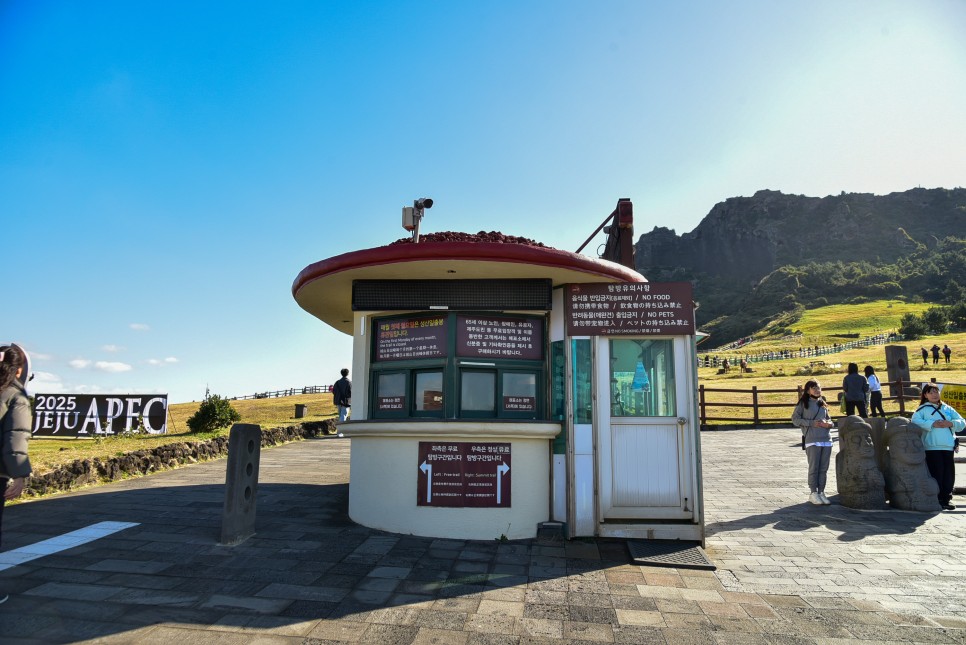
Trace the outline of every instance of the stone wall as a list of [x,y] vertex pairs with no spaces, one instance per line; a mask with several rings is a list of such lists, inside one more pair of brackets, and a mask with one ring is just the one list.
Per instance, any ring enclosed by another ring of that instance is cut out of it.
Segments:
[[[151,449],[139,450],[106,460],[94,459],[77,460],[41,475],[33,475],[28,479],[25,495],[32,497],[69,490],[86,485],[145,475],[150,473],[227,456],[229,437],[227,435],[203,441],[187,440],[159,446]],[[262,430],[261,447],[267,447],[327,434],[336,434],[334,420],[327,419],[323,421]]]

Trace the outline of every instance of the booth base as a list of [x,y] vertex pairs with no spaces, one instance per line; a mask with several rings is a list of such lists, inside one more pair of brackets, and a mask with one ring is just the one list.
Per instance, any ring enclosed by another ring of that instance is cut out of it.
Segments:
[[646,540],[683,540],[704,543],[703,527],[697,524],[649,523],[628,523],[609,522],[598,525],[598,534],[601,537]]
[[709,570],[716,570],[715,566],[709,561],[700,545],[696,542],[676,540],[628,540],[627,546],[634,563],[641,566],[651,566]]

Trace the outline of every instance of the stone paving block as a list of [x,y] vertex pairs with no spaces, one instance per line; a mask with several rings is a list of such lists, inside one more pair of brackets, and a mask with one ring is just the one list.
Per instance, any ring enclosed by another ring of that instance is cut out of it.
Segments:
[[667,643],[662,630],[656,627],[634,625],[630,624],[622,624],[617,626],[613,627],[614,641],[621,644],[646,645],[664,645]]
[[201,604],[201,608],[236,610],[240,609],[267,614],[277,614],[292,601],[288,599],[281,599],[233,596],[218,594],[214,594]]
[[355,643],[360,641],[361,637],[370,626],[369,624],[362,622],[357,622],[349,620],[322,620],[307,634],[307,638],[316,639],[324,641],[343,642]]
[[505,616],[489,614],[473,614],[468,616],[462,631],[489,634],[511,635],[515,636],[519,635],[519,624],[517,618],[509,618]]
[[470,635],[469,633],[458,631],[453,631],[443,630],[425,627],[420,627],[415,638],[412,642],[412,645],[465,645]]
[[525,606],[523,602],[513,602],[482,599],[476,613],[483,614],[497,615],[512,618],[520,617],[524,615],[524,610]]
[[435,611],[431,609],[425,610],[418,610],[413,622],[416,626],[442,630],[455,631],[462,630],[467,620],[468,616],[467,612],[449,611]]
[[543,619],[521,618],[518,622],[521,637],[559,640],[563,638],[563,621]]
[[48,582],[32,588],[23,593],[27,596],[39,596],[51,598],[60,598],[71,600],[82,598],[92,601],[103,600],[132,591],[118,586],[96,585],[87,585],[68,583]]
[[611,624],[607,623],[595,623],[564,621],[563,627],[565,639],[610,643],[614,642],[614,636]]
[[338,602],[347,596],[350,590],[343,588],[322,587],[314,586],[293,585],[278,583],[273,583],[264,587],[254,595],[263,598],[289,599],[294,600],[307,600],[325,602]]
[[537,619],[558,620],[562,621],[570,619],[569,605],[559,604],[550,605],[526,603],[524,606],[523,617]]
[[105,559],[90,565],[84,569],[91,571],[116,572],[124,573],[143,574],[149,575],[160,573],[173,566],[169,563],[152,560],[141,561],[139,560]]
[[209,626],[208,629],[215,632],[239,632],[248,634],[252,637],[259,635],[293,636],[304,637],[319,623],[320,619],[307,620],[293,617],[256,615],[229,613]]

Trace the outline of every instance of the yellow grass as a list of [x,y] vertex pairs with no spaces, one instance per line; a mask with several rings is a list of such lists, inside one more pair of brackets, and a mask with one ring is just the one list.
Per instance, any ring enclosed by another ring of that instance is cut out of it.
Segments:
[[[36,438],[30,442],[29,452],[34,474],[42,474],[77,459],[110,458],[141,449],[148,449],[161,445],[183,441],[201,441],[222,435],[227,435],[230,427],[211,433],[193,434],[188,431],[187,421],[198,409],[200,402],[169,405],[168,432],[163,435],[139,435],[128,437],[112,437],[89,439],[66,439]],[[333,417],[336,413],[330,393],[264,399],[232,401],[230,405],[242,415],[241,423],[259,424],[264,428],[288,426],[303,422],[318,421]],[[295,419],[295,404],[307,405],[306,416],[302,419]]]
[[[702,363],[698,370],[699,383],[708,388],[726,388],[746,390],[742,393],[706,392],[706,402],[733,403],[752,403],[751,390],[753,385],[762,390],[792,390],[788,392],[758,394],[760,403],[781,403],[784,407],[760,409],[759,418],[766,420],[788,420],[796,400],[795,388],[813,377],[828,390],[827,399],[835,401],[850,362],[857,363],[861,372],[866,365],[872,365],[884,385],[888,379],[885,357],[885,345],[874,345],[826,355],[751,363],[753,374],[739,374],[737,367],[726,374],[718,374],[718,368],[704,368]],[[761,351],[793,350],[814,345],[825,346],[850,341],[835,334],[859,334],[860,338],[897,330],[901,317],[906,313],[920,313],[934,305],[893,301],[880,301],[871,303],[829,306],[805,312],[800,320],[791,327],[804,333],[802,338],[750,343],[739,350],[728,352],[698,351],[701,358],[707,353],[737,365],[741,357]],[[911,380],[921,382],[931,381],[966,384],[966,333],[952,333],[893,343],[907,348]],[[931,348],[933,344],[948,345],[953,350],[951,361],[947,366],[941,354],[939,364],[933,365],[931,355],[925,367],[921,358],[921,347]],[[707,417],[752,417],[752,409],[708,405]],[[885,401],[884,408],[887,414],[898,412],[898,402]],[[809,366],[813,361],[825,361],[826,369]],[[888,388],[884,386],[884,397],[889,397]],[[915,406],[918,400],[906,404]]]

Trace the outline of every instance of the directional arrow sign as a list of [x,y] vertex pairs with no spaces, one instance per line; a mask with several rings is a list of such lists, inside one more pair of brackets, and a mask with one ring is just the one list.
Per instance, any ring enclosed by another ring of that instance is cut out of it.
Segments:
[[498,506],[502,500],[502,476],[506,474],[511,468],[504,462],[497,467],[497,475],[496,502]]
[[424,461],[419,467],[421,471],[427,475],[426,502],[428,505],[431,501],[432,495],[432,465]]

